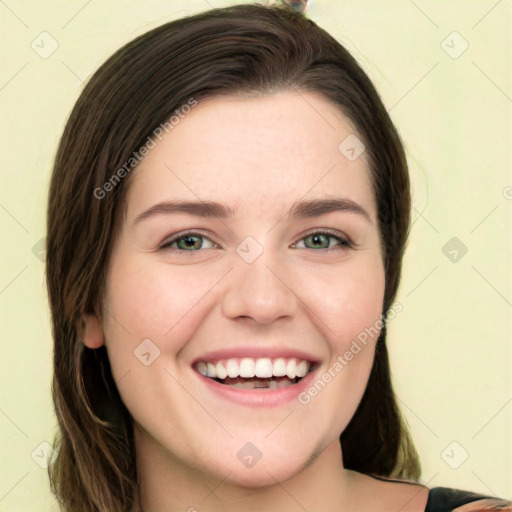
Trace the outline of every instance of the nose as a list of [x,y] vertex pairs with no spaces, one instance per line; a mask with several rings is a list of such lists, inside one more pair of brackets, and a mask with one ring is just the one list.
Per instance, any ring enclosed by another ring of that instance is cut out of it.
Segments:
[[248,263],[238,256],[233,269],[228,275],[229,283],[228,288],[223,298],[222,305],[223,314],[230,319],[242,318],[252,321],[257,324],[269,324],[280,318],[295,316],[299,302],[298,296],[291,281],[289,272],[285,272],[275,256],[270,254],[270,250],[265,250],[253,263]]

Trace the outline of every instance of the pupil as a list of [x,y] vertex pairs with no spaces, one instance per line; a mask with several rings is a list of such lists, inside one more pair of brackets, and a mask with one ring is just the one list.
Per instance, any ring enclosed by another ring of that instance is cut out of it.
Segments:
[[316,235],[312,235],[313,244],[321,244],[322,242],[322,238],[325,238],[325,235],[314,234]]
[[194,244],[198,245],[197,244],[197,237],[188,236],[182,239],[186,248],[194,248]]

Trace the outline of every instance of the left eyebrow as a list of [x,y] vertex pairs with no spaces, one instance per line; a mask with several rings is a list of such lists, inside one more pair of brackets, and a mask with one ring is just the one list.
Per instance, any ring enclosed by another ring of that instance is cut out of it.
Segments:
[[334,198],[332,199],[324,199],[300,200],[293,203],[288,215],[289,218],[304,218],[315,217],[337,211],[355,213],[364,217],[368,222],[372,223],[369,213],[359,204],[349,199],[343,198]]
[[[225,204],[213,201],[166,201],[154,205],[137,216],[134,223],[137,223],[152,216],[164,214],[179,214],[183,213],[203,217],[231,218],[235,216],[237,210],[231,208]],[[355,213],[364,217],[368,222],[372,223],[371,217],[363,207],[354,201],[344,198],[300,200],[293,203],[287,215],[288,218],[309,218],[316,217],[337,211],[344,212]]]

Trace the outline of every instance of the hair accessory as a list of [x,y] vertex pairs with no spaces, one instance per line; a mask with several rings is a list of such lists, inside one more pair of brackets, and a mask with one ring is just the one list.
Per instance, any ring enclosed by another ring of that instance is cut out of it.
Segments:
[[282,0],[282,4],[284,8],[292,12],[299,14],[304,14],[307,9],[309,2],[309,0]]

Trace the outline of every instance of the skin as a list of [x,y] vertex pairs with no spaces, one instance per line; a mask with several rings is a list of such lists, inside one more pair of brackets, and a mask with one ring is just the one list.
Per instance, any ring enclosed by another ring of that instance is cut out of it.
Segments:
[[[127,193],[125,217],[111,256],[103,311],[86,318],[85,342],[91,349],[106,344],[114,377],[122,398],[135,421],[135,439],[144,511],[199,510],[217,511],[424,510],[428,490],[422,486],[381,481],[344,469],[338,437],[352,417],[364,392],[373,359],[376,338],[369,338],[368,344],[306,406],[294,400],[278,406],[261,408],[231,403],[209,390],[191,367],[193,360],[210,351],[230,347],[258,346],[288,348],[299,347],[319,360],[318,376],[324,374],[365,328],[373,326],[381,316],[385,283],[376,208],[365,151],[351,162],[337,148],[354,129],[338,108],[314,93],[285,92],[268,96],[212,98],[200,104],[151,150],[137,169]],[[237,210],[233,218],[203,217],[180,213],[152,215],[136,223],[137,216],[159,202],[175,200],[215,200]],[[345,198],[357,203],[369,216],[351,211],[335,211],[313,218],[287,218],[287,214],[296,199]],[[235,248],[249,235],[258,242],[263,253],[250,264],[240,257]],[[147,338],[161,351],[148,367],[134,357],[134,350]],[[257,446],[263,457],[249,469],[237,458],[237,453],[248,441]],[[175,234],[201,231],[193,251],[183,249],[184,243],[161,248]],[[335,229],[337,233],[315,242],[309,235]],[[347,237],[353,246],[339,245]]]

